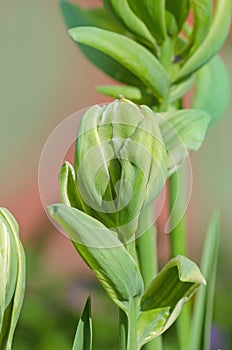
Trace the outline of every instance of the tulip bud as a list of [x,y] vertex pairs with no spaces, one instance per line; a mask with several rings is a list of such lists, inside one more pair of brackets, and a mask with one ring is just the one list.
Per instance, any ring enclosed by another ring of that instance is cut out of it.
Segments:
[[75,202],[79,209],[94,217],[108,227],[116,231],[126,241],[136,233],[139,215],[142,209],[154,200],[163,187],[166,177],[166,152],[159,127],[154,117],[154,113],[146,106],[139,107],[128,100],[117,100],[105,106],[93,106],[84,115],[79,128],[76,143],[75,165],[74,163],[76,185],[75,196],[80,197]]
[[0,208],[0,348],[2,349],[11,350],[13,336],[23,301],[25,286],[25,260],[23,248],[19,238],[19,228],[15,219],[7,209]]

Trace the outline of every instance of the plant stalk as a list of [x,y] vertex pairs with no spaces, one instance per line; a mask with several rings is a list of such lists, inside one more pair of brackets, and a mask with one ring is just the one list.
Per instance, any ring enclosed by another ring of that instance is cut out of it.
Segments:
[[[185,194],[186,174],[186,170],[184,164],[170,177],[169,184],[169,195],[170,217],[170,225],[171,229],[170,234],[170,240],[171,256],[174,257],[178,255],[187,255],[187,246],[186,242],[187,238],[186,229],[186,220],[185,216],[186,204]],[[179,317],[176,322],[176,328],[180,350],[185,350],[187,349],[190,336],[190,322],[191,312],[190,305],[188,302],[183,308],[181,313]]]
[[[156,274],[158,270],[157,248],[156,241],[156,231],[154,221],[154,203],[152,203],[142,212],[140,217],[138,231],[138,237],[136,241],[136,248],[141,274],[143,278],[145,289],[150,283]],[[162,350],[162,339],[160,335],[158,338],[150,342],[143,347],[143,349],[150,350]],[[144,228],[147,230],[144,232]]]

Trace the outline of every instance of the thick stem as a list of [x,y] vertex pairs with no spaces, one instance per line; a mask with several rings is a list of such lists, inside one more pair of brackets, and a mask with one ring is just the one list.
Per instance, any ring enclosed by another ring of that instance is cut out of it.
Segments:
[[[186,171],[184,165],[170,177],[169,184],[169,196],[170,214],[170,221],[171,229],[170,236],[171,256],[182,255],[187,256],[187,246],[186,242],[187,238],[186,231],[186,220],[185,216],[186,204],[185,194],[186,176]],[[190,320],[191,312],[190,305],[188,302],[184,307],[176,323],[176,328],[178,337],[179,345],[179,350],[184,350],[188,347],[188,343],[190,335]]]
[[131,303],[131,305],[128,320],[128,339],[127,350],[138,350],[137,343],[137,300],[135,299],[133,299]]
[[[137,253],[140,269],[144,282],[145,288],[150,284],[156,274],[158,270],[157,248],[156,243],[156,231],[154,221],[154,204],[152,203],[143,211],[140,217],[138,232],[138,238],[136,242],[136,247]],[[162,340],[161,335],[160,337],[150,342],[143,347],[143,349],[150,350],[162,350]],[[144,228],[147,230],[144,233]]]

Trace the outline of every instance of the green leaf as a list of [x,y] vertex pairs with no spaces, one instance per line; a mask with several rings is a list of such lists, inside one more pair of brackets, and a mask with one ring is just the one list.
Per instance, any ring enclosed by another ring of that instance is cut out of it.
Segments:
[[167,92],[169,84],[168,78],[164,69],[158,60],[145,48],[134,41],[119,34],[92,27],[83,27],[79,28],[75,28],[68,30],[73,40],[101,51],[110,56],[129,70],[141,80],[152,92],[156,97],[162,99]]
[[72,350],[92,350],[92,329],[91,308],[91,301],[90,296],[89,296],[86,302],[85,306],[78,324],[76,333],[73,345]]
[[157,37],[158,42],[161,43],[165,40],[166,36],[166,32],[165,13],[165,0],[143,0],[140,2],[144,3],[152,19],[154,28],[154,33],[155,37]]
[[128,0],[105,0],[103,1],[105,5],[105,6],[109,6],[111,10],[123,24],[126,28],[127,28],[133,33],[134,33],[137,39],[146,45],[150,46],[157,54],[158,50],[158,47],[155,40],[144,23],[136,15],[131,9],[127,1]]
[[87,9],[83,9],[77,5],[65,0],[61,0],[60,3],[61,11],[66,25],[68,29],[79,26],[93,26],[112,31],[120,33],[124,33],[125,31],[124,26],[123,28],[117,20],[116,22],[105,9],[101,7],[95,7]]
[[190,75],[196,71],[209,61],[221,48],[226,38],[230,28],[231,18],[231,0],[217,0],[215,11],[212,23],[205,39],[195,52],[191,56],[174,77],[174,81],[176,82]]
[[136,87],[132,86],[127,86],[109,85],[102,85],[96,87],[97,91],[107,96],[113,97],[113,98],[117,99],[121,96],[132,101],[140,101],[142,98],[142,93],[140,89]]
[[[172,103],[180,99],[190,90],[193,85],[195,78],[193,75],[187,79],[175,85],[173,85],[171,89],[169,102]],[[200,107],[199,109],[201,109]],[[202,109],[204,109],[203,107]]]
[[195,86],[195,92],[193,98],[192,106],[193,108],[205,110],[207,112],[211,115],[211,124],[218,120],[223,114],[228,106],[230,98],[230,86],[229,75],[225,65],[222,59],[219,56],[215,56],[209,63],[199,70],[196,75]]
[[[125,34],[125,29],[121,27],[119,23],[114,20],[104,9],[99,7],[86,10],[84,10],[78,6],[67,1],[62,0],[60,3],[61,5],[61,9],[66,25],[68,29],[79,26],[91,26],[98,27],[118,33]],[[104,72],[110,76],[114,79],[126,84],[138,86],[143,86],[142,82],[137,78],[132,73],[110,57],[99,51],[95,49],[82,45],[78,45],[86,57],[95,65]]]
[[192,325],[191,330],[191,337],[189,347],[190,350],[209,350],[210,332],[211,328],[214,298],[215,283],[216,277],[217,266],[219,246],[219,218],[218,214],[214,214],[210,222],[207,234],[204,245],[201,262],[201,268],[203,272],[207,282],[206,288],[200,290],[197,296],[196,301],[194,305],[194,309]]
[[139,87],[125,85],[121,86],[117,85],[99,85],[101,86],[96,86],[96,90],[100,93],[114,98],[117,99],[124,97],[123,98],[134,102],[137,104],[142,105],[140,104],[150,105],[155,103],[154,97],[150,94],[138,88]]
[[141,312],[138,318],[137,323],[137,332],[138,342],[139,348],[156,337],[155,335],[157,334],[157,336],[161,334],[162,333],[168,318],[170,315],[170,307],[165,307],[163,308],[159,308],[153,309],[146,311]]
[[130,304],[133,298],[139,297],[143,291],[143,282],[137,265],[125,248],[117,238],[116,233],[106,228],[103,224],[77,209],[61,204],[54,204],[48,208],[49,213],[54,220],[63,227],[73,242],[77,250],[81,256],[94,272],[105,290],[113,301],[126,312],[128,312]]
[[189,0],[174,1],[172,0],[166,0],[166,9],[168,17],[168,18],[172,19],[172,21],[176,23],[172,24],[176,27],[176,31],[174,32],[168,28],[169,32],[171,36],[179,34],[178,33],[182,27],[184,22],[188,16],[190,8],[190,4]]
[[131,7],[138,17],[140,17],[142,21],[146,24],[150,31],[156,39],[159,44],[162,44],[166,37],[165,14],[165,1],[163,0],[130,0],[128,1]]
[[155,114],[155,115],[159,122],[160,128],[162,135],[168,154],[168,164],[169,174],[176,170],[176,167],[179,166],[184,159],[187,155],[189,150],[197,151],[201,145],[205,137],[206,132],[210,121],[210,116],[206,112],[198,110],[191,109],[187,110],[170,111],[166,113]]
[[202,43],[206,36],[209,30],[211,22],[212,10],[212,0],[190,0],[191,5],[193,12],[194,20],[194,24],[192,34],[189,42],[187,46],[190,50],[188,54],[188,57],[190,57]]
[[[0,236],[1,244],[0,254],[1,268],[0,279],[3,284],[1,284],[0,301],[0,330],[3,329],[6,339],[1,336],[0,341],[5,341],[6,345],[6,350],[10,350],[12,346],[13,337],[21,309],[25,290],[25,257],[23,248],[19,238],[19,227],[13,215],[5,208],[0,208],[0,228],[1,238]],[[4,316],[7,312],[7,317]]]
[[[141,310],[142,314],[139,316],[145,321],[139,323],[140,344],[144,344],[158,336],[170,327],[179,315],[184,304],[189,300],[199,287],[201,284],[205,284],[205,281],[199,269],[195,263],[183,256],[177,256],[169,261],[156,277],[154,279],[148,287],[141,299]],[[153,318],[153,325],[147,326],[146,320]],[[148,313],[143,315],[143,312]]]

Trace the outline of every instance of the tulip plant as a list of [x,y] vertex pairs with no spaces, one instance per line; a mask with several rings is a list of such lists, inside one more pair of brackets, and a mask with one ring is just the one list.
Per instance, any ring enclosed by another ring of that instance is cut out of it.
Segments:
[[[97,86],[98,91],[114,99],[110,104],[91,106],[84,115],[78,128],[74,163],[65,162],[60,171],[59,178],[61,203],[48,206],[48,213],[65,231],[72,241],[77,251],[94,273],[111,300],[119,308],[119,350],[165,350],[169,349],[188,350],[209,350],[214,288],[216,273],[219,238],[219,222],[217,214],[213,215],[205,241],[200,268],[187,257],[185,217],[185,160],[191,150],[198,151],[209,128],[224,113],[228,100],[228,83],[227,72],[222,60],[217,54],[226,39],[230,26],[231,0],[188,0],[103,0],[102,6],[84,9],[65,0],[61,2],[61,8],[70,36],[90,61],[120,84]],[[24,256],[18,236],[18,226],[8,210],[0,209],[0,257],[1,261],[0,318],[0,349],[11,349],[12,337],[22,302],[24,286]],[[169,230],[170,242],[170,259],[162,269],[158,270],[154,202],[164,187],[168,181],[168,198],[170,214]],[[89,296],[78,324],[72,350],[89,350],[93,348],[92,335],[91,300]],[[176,335],[175,343],[164,342],[165,332],[172,325]],[[192,102],[186,104],[185,94],[192,90]],[[194,302],[189,301],[198,289]]]

